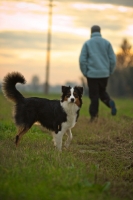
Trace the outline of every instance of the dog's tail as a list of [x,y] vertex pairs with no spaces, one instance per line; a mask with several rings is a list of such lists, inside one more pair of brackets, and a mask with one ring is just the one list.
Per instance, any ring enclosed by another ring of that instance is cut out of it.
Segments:
[[18,83],[25,84],[26,82],[25,78],[24,77],[24,76],[17,72],[11,72],[13,73],[8,73],[4,78],[2,86],[3,95],[4,94],[6,98],[16,103],[24,99],[23,95],[16,89],[15,85]]

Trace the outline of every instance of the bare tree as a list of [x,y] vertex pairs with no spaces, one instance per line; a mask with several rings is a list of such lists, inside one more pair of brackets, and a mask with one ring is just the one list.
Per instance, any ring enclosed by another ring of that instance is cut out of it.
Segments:
[[122,69],[124,68],[133,66],[133,52],[131,44],[129,43],[127,39],[124,39],[120,47],[120,51],[118,52],[116,56],[117,56],[117,68]]

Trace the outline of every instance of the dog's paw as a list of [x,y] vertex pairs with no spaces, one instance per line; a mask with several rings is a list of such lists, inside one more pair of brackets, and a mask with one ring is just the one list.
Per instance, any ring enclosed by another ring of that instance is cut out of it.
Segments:
[[69,143],[65,143],[64,146],[67,150],[70,144]]
[[55,148],[57,145],[56,146],[56,142],[53,138],[52,141],[54,145]]

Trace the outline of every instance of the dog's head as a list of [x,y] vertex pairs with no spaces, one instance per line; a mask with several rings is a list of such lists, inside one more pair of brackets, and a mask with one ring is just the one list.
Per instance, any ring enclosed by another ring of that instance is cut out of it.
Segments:
[[83,87],[78,86],[72,87],[68,86],[70,87],[66,86],[62,86],[62,91],[61,102],[67,101],[69,103],[74,103],[79,107],[83,106],[82,105],[82,101]]

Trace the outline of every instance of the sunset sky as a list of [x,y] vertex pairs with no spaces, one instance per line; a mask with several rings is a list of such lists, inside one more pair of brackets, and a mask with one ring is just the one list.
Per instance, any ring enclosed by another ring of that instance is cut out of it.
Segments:
[[[118,52],[119,48],[124,38],[127,38],[133,46],[133,0],[84,0],[80,1],[72,0],[59,0],[57,1],[53,1],[52,33],[51,57],[50,66],[50,77],[49,82],[51,85],[60,84],[65,84],[66,81],[70,81],[80,83],[80,78],[82,75],[79,68],[79,56],[83,43],[90,38],[90,26],[98,24],[101,28],[102,36],[111,42],[115,52]],[[38,76],[41,83],[45,82],[46,53],[47,43],[48,14],[49,8],[48,6],[49,0],[21,0],[17,1],[7,0],[1,0],[0,3],[0,82],[2,82],[3,78],[8,72],[17,71],[21,72],[25,77],[29,84],[34,75]]]

